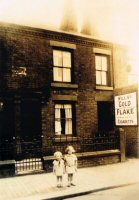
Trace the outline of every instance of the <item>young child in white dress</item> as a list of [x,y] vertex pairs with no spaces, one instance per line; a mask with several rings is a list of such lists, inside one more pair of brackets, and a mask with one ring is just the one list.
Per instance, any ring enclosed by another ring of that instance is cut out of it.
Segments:
[[57,187],[63,187],[63,176],[65,172],[65,167],[64,160],[62,158],[62,153],[59,151],[58,151],[54,153],[55,160],[53,162],[53,172],[56,176],[57,180]]
[[68,176],[68,187],[72,186],[76,186],[75,185],[73,182],[73,178],[74,174],[77,170],[77,158],[75,154],[74,155],[75,151],[74,148],[72,146],[68,146],[66,149],[66,153],[67,153],[64,158],[65,162],[66,172]]

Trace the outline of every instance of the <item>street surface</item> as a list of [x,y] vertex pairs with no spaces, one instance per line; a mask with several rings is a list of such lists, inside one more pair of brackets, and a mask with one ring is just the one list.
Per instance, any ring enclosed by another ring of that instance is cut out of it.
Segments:
[[68,200],[139,200],[139,183],[137,184],[132,184],[127,186],[119,187],[113,189],[103,190],[99,192],[89,193],[91,194],[76,197],[72,198],[65,199]]

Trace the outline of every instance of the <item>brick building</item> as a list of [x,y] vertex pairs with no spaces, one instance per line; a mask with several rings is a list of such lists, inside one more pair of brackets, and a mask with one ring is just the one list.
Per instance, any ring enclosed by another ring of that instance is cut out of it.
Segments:
[[[118,46],[111,43],[95,39],[90,37],[63,32],[40,29],[8,24],[0,24],[0,115],[0,137],[1,141],[7,141],[12,142],[13,146],[16,147],[16,152],[19,156],[25,150],[27,146],[31,146],[35,137],[37,143],[37,147],[46,151],[45,147],[49,148],[50,155],[52,155],[51,149],[55,143],[57,148],[65,148],[65,144],[70,144],[75,145],[76,151],[81,153],[82,138],[94,138],[108,136],[110,133],[115,136],[114,101],[114,88],[118,82],[118,78],[114,74],[118,73],[117,70],[125,66],[125,62],[119,62],[123,54]],[[115,151],[113,154],[103,151],[103,158],[99,158],[99,163],[108,163],[120,161],[119,151]],[[100,150],[112,150],[108,147]],[[82,150],[88,152],[87,147]],[[26,142],[23,148],[22,141]],[[44,156],[49,156],[46,152]]]

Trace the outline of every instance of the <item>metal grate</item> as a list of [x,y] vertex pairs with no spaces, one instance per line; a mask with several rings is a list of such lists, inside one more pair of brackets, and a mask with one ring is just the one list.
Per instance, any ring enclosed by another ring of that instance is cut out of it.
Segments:
[[43,166],[42,163],[41,158],[31,158],[29,159],[24,159],[20,161],[16,161],[15,168],[16,166],[16,173],[18,174],[27,173],[34,172],[38,171],[43,170]]

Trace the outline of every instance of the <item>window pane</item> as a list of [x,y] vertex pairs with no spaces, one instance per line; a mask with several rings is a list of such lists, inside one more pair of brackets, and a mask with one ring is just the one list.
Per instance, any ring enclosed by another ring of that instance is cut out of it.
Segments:
[[107,71],[107,57],[102,57],[102,70]]
[[96,84],[101,85],[101,72],[100,71],[96,71]]
[[70,104],[64,104],[64,108],[67,109],[72,109],[72,105]]
[[66,104],[64,105],[66,117],[66,121],[65,134],[72,134],[72,106],[70,104]]
[[95,56],[95,66],[97,70],[101,70],[101,56]]
[[62,68],[60,68],[54,67],[53,69],[54,81],[62,81]]
[[67,68],[63,68],[63,81],[66,82],[71,82],[71,70]]
[[68,134],[72,134],[72,119],[67,119],[66,121],[66,125],[65,134],[67,135]]
[[61,121],[59,120],[55,120],[55,134],[57,135],[61,135],[61,129],[62,131],[61,125]]
[[53,58],[54,66],[62,66],[62,52],[57,50],[53,50]]
[[71,65],[71,53],[69,52],[63,52],[63,67],[69,67],[70,69]]
[[107,77],[105,76],[107,76],[106,72],[102,72],[102,85],[107,85]]
[[64,107],[63,106],[62,104],[55,104],[55,109],[59,109]]
[[56,104],[55,107],[55,133],[56,135],[60,135],[61,133],[62,128],[61,127],[61,121],[60,110],[62,105],[58,104]]

